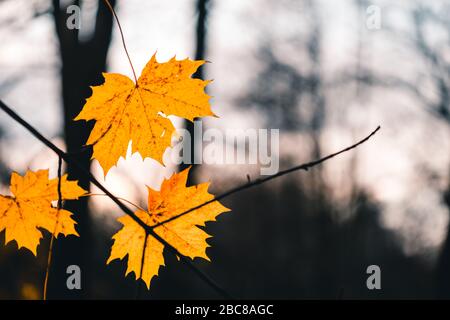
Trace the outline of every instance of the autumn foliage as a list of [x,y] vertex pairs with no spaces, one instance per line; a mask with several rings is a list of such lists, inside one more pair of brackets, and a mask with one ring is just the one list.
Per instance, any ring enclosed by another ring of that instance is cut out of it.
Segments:
[[165,151],[171,144],[171,139],[175,129],[168,116],[173,115],[192,121],[195,117],[213,116],[209,102],[209,97],[203,90],[209,82],[190,77],[205,61],[194,61],[187,59],[179,61],[174,58],[164,63],[158,63],[154,54],[135,83],[124,75],[112,73],[104,73],[105,84],[92,88],[93,92],[80,114],[74,120],[95,120],[95,125],[86,144],[93,145],[94,150],[93,157],[98,160],[106,175],[110,168],[115,165],[121,156],[125,157],[129,142],[132,141],[132,153],[139,152],[143,158],[150,157],[163,164],[162,158]]
[[[130,144],[132,153],[138,153],[144,158],[153,158],[163,167],[163,153],[171,146],[172,135],[177,131],[168,116],[174,116],[191,121],[197,118],[216,115],[211,111],[210,97],[204,89],[211,82],[191,77],[206,61],[185,59],[180,61],[173,58],[166,62],[160,63],[153,54],[138,79],[135,75],[134,81],[126,76],[115,73],[104,73],[104,84],[94,87],[81,112],[75,117],[74,121],[93,121],[94,126],[86,142],[87,149],[93,148],[92,159],[97,160],[106,176],[111,168],[116,165],[121,157],[125,157]],[[213,221],[222,213],[231,211],[216,200],[298,170],[306,170],[358,146],[366,141],[381,128],[377,127],[369,136],[351,146],[317,160],[287,169],[267,177],[256,179],[216,197],[208,192],[210,182],[187,186],[189,168],[163,181],[159,191],[143,186],[148,192],[147,208],[143,208],[126,200],[115,197],[87,170],[84,174],[127,214],[117,219],[123,227],[112,236],[113,243],[107,264],[114,260],[127,259],[126,275],[133,273],[137,280],[141,279],[149,289],[151,282],[165,264],[163,250],[168,247],[175,256],[191,266],[191,259],[198,258],[209,260],[206,251],[210,235],[203,228],[206,222]],[[5,230],[5,244],[16,242],[19,249],[24,248],[37,255],[37,248],[45,230],[51,234],[51,238],[44,292],[45,297],[53,240],[61,236],[84,236],[76,231],[77,212],[70,212],[62,208],[64,200],[76,200],[82,197],[94,196],[81,188],[76,181],[67,181],[67,175],[61,175],[62,159],[71,164],[69,155],[53,144],[0,101],[0,108],[26,128],[60,156],[58,177],[49,179],[49,170],[27,171],[24,176],[12,172],[9,195],[0,195],[0,232]],[[224,296],[228,296],[197,268],[192,267],[203,279]],[[125,206],[122,200],[137,207],[134,212]]]
[[[195,118],[214,115],[210,108],[209,97],[204,90],[209,82],[190,77],[205,61],[179,60],[174,59],[160,64],[153,54],[136,83],[124,75],[104,72],[105,84],[92,88],[92,96],[88,98],[82,111],[74,120],[95,120],[95,124],[86,144],[93,146],[93,156],[103,168],[105,176],[112,166],[116,165],[120,157],[124,157],[131,141],[132,152],[139,152],[143,158],[150,157],[162,164],[163,153],[171,144],[171,138],[176,129],[167,116],[174,115],[191,121]],[[48,180],[48,169],[35,172],[29,171],[23,177],[13,172],[11,179],[11,196],[0,196],[0,231],[6,230],[6,243],[15,240],[19,248],[24,247],[35,255],[42,235],[41,229],[47,230],[56,238],[61,234],[79,236],[75,228],[76,223],[71,212],[54,206],[57,200],[74,200],[82,196],[91,196],[78,186],[76,181],[68,181],[66,174],[60,178],[60,199],[58,189],[58,179]],[[197,226],[204,226],[206,221],[214,221],[219,214],[230,210],[215,200],[181,217],[176,216],[215,198],[208,191],[209,182],[190,187],[186,186],[189,168],[163,182],[159,192],[148,188],[148,208],[135,211],[136,217],[150,227],[154,226],[154,232],[183,255],[190,258],[200,257],[209,260],[206,254],[208,234]],[[150,289],[150,280],[158,274],[159,267],[164,265],[163,250],[165,245],[149,234],[131,217],[125,215],[117,220],[124,226],[113,237],[114,241],[108,263],[113,260],[128,258],[127,274],[134,272],[137,279],[142,279]]]
[[[155,226],[163,222],[211,200],[215,197],[208,192],[209,182],[190,187],[186,187],[189,168],[180,173],[172,175],[170,179],[164,181],[159,192],[148,187],[148,211],[138,210],[135,214],[149,226]],[[159,241],[150,235],[146,237],[145,231],[130,216],[123,216],[117,220],[123,224],[123,228],[113,236],[114,242],[108,263],[115,259],[124,259],[128,254],[128,267],[126,273],[133,272],[141,277],[149,288],[152,277],[158,275],[159,266],[164,265],[163,251],[164,247]],[[216,200],[202,207],[159,226],[154,229],[156,233],[173,246],[182,254],[191,258],[199,257],[209,260],[206,254],[206,249],[208,245],[206,241],[209,235],[197,226],[204,226],[206,221],[214,221],[218,215],[229,210]],[[141,261],[143,261],[143,270],[141,270]],[[141,258],[145,251],[145,258]]]
[[[6,196],[0,195],[0,231],[5,230],[5,243],[15,240],[19,248],[23,247],[29,250],[35,255],[37,254],[37,247],[42,237],[42,233],[39,228],[45,229],[51,233],[56,237],[61,234],[65,236],[70,235],[79,236],[74,227],[76,223],[72,218],[72,213],[63,209],[59,210],[52,205],[53,202],[58,200],[58,179],[53,179],[49,180],[48,174],[48,170],[40,170],[36,172],[28,171],[23,177],[13,171],[11,178],[11,183],[10,188],[12,196]],[[61,179],[61,195],[63,200],[74,200],[86,194],[86,191],[79,187],[76,181],[68,181],[65,174]]]

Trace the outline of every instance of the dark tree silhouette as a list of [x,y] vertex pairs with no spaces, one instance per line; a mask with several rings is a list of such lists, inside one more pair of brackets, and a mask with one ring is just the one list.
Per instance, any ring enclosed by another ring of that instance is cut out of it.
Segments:
[[[195,60],[200,60],[205,59],[207,43],[207,33],[208,15],[210,8],[210,0],[197,0],[195,8],[197,15],[197,20],[195,36]],[[186,128],[190,134],[191,140],[191,144],[190,148],[191,152],[190,163],[193,164],[195,143],[193,142],[197,139],[201,139],[201,137],[194,137],[194,126],[193,122],[186,121]],[[193,76],[195,78],[204,79],[204,70],[205,66],[201,66]],[[189,183],[191,184],[195,183],[195,170],[196,166],[193,166],[190,171],[189,178]],[[181,164],[180,169],[182,170],[188,167],[191,164]],[[193,119],[196,121],[202,121],[197,119]]]
[[[86,150],[82,148],[88,137],[92,124],[87,124],[82,121],[76,122],[72,119],[81,111],[86,99],[91,93],[90,86],[103,83],[102,72],[106,70],[106,59],[111,37],[113,21],[111,13],[102,0],[97,1],[98,7],[95,19],[95,26],[88,40],[80,41],[78,29],[69,30],[66,26],[67,12],[67,0],[64,6],[57,0],[53,0],[53,12],[55,27],[60,46],[61,68],[61,77],[63,104],[64,135],[67,151],[73,154],[74,158],[86,168],[90,167],[91,150]],[[87,197],[76,201],[67,201],[64,206],[68,210],[77,213],[78,231],[80,238],[69,237],[55,244],[55,253],[49,283],[49,297],[68,298],[83,298],[89,296],[92,271],[94,267],[91,263],[93,238],[91,232],[91,224],[92,220],[89,214]],[[82,271],[82,290],[75,290],[69,291],[66,287],[66,267],[72,264],[78,264]],[[68,165],[67,170],[70,179],[78,180],[83,189],[89,190],[89,181],[82,175],[76,167]],[[79,6],[83,2],[78,0],[71,3]],[[110,0],[111,4],[115,6],[115,0]]]
[[[447,3],[441,3],[437,9],[427,5],[417,3],[410,8],[409,14],[412,25],[412,35],[407,38],[411,48],[417,55],[427,66],[427,76],[431,80],[432,92],[436,93],[436,97],[430,97],[429,92],[423,90],[419,79],[402,79],[394,77],[382,77],[373,75],[369,77],[370,81],[394,88],[401,88],[411,93],[422,105],[429,113],[442,120],[450,126],[450,65],[446,56],[450,46],[449,42],[438,46],[430,44],[429,34],[426,28],[432,25],[441,31],[445,32],[447,39],[450,39],[450,21],[449,17],[450,7]],[[436,267],[436,296],[439,298],[450,298],[450,228],[449,228],[438,259]],[[443,190],[443,202],[446,204],[450,215],[450,202],[448,199],[450,192],[450,181],[449,179],[447,190]]]

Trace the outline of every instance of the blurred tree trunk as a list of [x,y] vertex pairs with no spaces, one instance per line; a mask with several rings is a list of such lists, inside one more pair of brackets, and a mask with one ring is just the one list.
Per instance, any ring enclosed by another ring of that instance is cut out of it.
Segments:
[[[63,108],[64,135],[67,151],[74,154],[74,160],[83,165],[86,169],[90,169],[91,148],[84,152],[79,152],[87,139],[93,123],[86,124],[84,121],[76,122],[72,120],[81,110],[87,97],[91,95],[90,86],[102,84],[103,80],[102,73],[106,68],[107,51],[111,40],[112,26],[112,16],[103,2],[99,0],[94,29],[89,39],[83,41],[79,40],[77,29],[69,30],[66,25],[66,21],[69,16],[67,12],[67,1],[63,1],[64,5],[60,4],[60,0],[53,0],[54,20],[60,47]],[[64,206],[67,210],[74,212],[80,238],[71,237],[55,242],[53,263],[49,281],[48,298],[88,298],[91,290],[90,285],[94,282],[90,275],[93,273],[92,256],[93,239],[91,231],[91,219],[88,209],[88,197],[75,201],[67,201]],[[68,290],[66,286],[66,268],[70,265],[78,265],[81,269],[82,290]],[[67,165],[67,171],[70,179],[79,181],[80,186],[87,190],[89,189],[89,181],[73,166]],[[71,3],[79,6],[82,1],[78,0]],[[110,0],[111,4],[115,6],[115,0]]]
[[[208,16],[210,4],[210,0],[197,0],[196,4],[197,20],[195,40],[196,47],[195,52],[195,60],[200,60],[205,59],[207,42],[207,32]],[[191,153],[190,161],[192,165],[194,163],[195,141],[201,142],[202,137],[194,137],[194,125],[191,121],[186,121],[186,128],[189,132],[191,139],[191,145],[190,147]],[[202,66],[196,72],[193,77],[203,79],[204,77],[204,72],[203,70],[204,66]],[[189,183],[191,184],[195,183],[194,173],[196,166],[192,166],[190,173],[189,179]],[[180,167],[181,170],[187,168],[190,164],[185,164],[183,163]],[[196,121],[202,121],[197,119],[193,119]]]
[[[432,21],[436,22],[436,26],[441,26],[441,31],[446,32],[447,38],[450,38],[450,21],[448,18],[448,11],[450,8],[445,6],[435,10],[430,6],[417,3],[412,6],[410,14],[410,19],[412,22],[413,35],[411,38],[412,49],[421,57],[426,64],[431,82],[433,86],[431,90],[437,94],[437,99],[429,99],[418,88],[421,84],[410,80],[399,80],[400,85],[404,82],[403,89],[407,89],[415,95],[418,101],[422,102],[427,111],[436,117],[441,119],[450,125],[450,65],[446,58],[445,53],[449,46],[450,42],[442,43],[444,47],[436,47],[429,43],[428,23]],[[450,223],[447,228],[447,234],[438,258],[435,270],[436,292],[437,298],[450,299],[450,262]],[[450,212],[450,180],[448,187],[443,193],[444,200]]]
[[[437,298],[442,299],[450,299],[450,236],[450,224],[449,224],[446,238],[442,247],[440,255],[438,260],[436,273],[437,277]],[[447,189],[443,196],[446,205],[450,214],[450,181]]]

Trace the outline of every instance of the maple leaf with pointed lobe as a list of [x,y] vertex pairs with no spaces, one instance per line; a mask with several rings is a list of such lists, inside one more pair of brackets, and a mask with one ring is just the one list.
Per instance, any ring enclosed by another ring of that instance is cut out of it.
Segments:
[[[151,235],[146,238],[146,231],[129,216],[122,216],[118,220],[123,226],[113,237],[114,241],[107,264],[116,259],[123,259],[128,255],[127,275],[133,271],[137,279],[141,278],[146,284],[149,289],[152,277],[158,275],[159,268],[164,265],[163,249],[164,245]],[[204,183],[186,188],[186,184],[189,168],[179,173],[174,174],[167,180],[163,180],[160,192],[148,188],[148,212],[140,210],[135,212],[136,216],[149,226],[153,226],[215,198],[208,191],[209,183]],[[214,221],[218,215],[229,210],[218,201],[214,201],[206,205],[166,223],[154,228],[155,233],[176,249],[182,254],[192,259],[198,257],[210,260],[206,254],[206,249],[210,245],[205,241],[211,236],[197,226],[204,226],[206,221]],[[142,259],[145,250],[144,261]],[[142,260],[143,268],[141,273]]]
[[99,86],[92,87],[92,96],[88,98],[84,107],[75,120],[96,120],[95,125],[86,143],[93,146],[93,153],[92,158],[98,160],[105,174],[117,163],[120,157],[125,157],[130,140],[133,154],[138,151],[143,158],[150,157],[163,164],[162,158],[166,149],[171,146],[171,138],[175,129],[168,116],[173,115],[192,121],[195,117],[214,116],[209,103],[210,96],[206,94],[204,90],[209,81],[191,78],[191,75],[206,61],[178,60],[174,58],[164,63],[158,63],[154,54],[145,67],[136,83],[126,76],[114,73],[104,73],[105,83]]
[[[28,170],[23,177],[13,171],[11,178],[10,190],[13,196],[8,196],[0,195],[0,232],[5,230],[5,244],[14,240],[17,242],[19,250],[22,247],[29,249],[35,256],[37,253],[37,247],[42,237],[42,233],[39,229],[41,228],[53,233],[55,237],[63,233],[64,236],[71,235],[79,236],[75,229],[75,222],[72,218],[72,213],[63,209],[59,210],[52,205],[52,201],[58,201],[58,178],[49,180],[48,175],[48,170],[40,170],[35,172]],[[72,200],[77,199],[81,196],[86,194],[85,190],[78,186],[76,181],[67,181],[67,175],[61,176],[61,190],[62,200]]]

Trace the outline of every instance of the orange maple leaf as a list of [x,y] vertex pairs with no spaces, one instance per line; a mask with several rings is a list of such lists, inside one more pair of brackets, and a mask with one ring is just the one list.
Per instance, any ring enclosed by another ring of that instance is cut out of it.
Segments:
[[[133,271],[137,278],[141,278],[146,284],[149,289],[152,277],[158,275],[159,268],[164,265],[163,246],[157,239],[149,234],[145,243],[146,235],[145,230],[129,216],[122,216],[117,220],[124,226],[113,237],[114,241],[108,263],[116,259],[124,259],[128,254],[128,262],[126,275]],[[155,191],[148,187],[148,212],[139,210],[134,213],[148,226],[155,225],[215,198],[208,191],[209,183],[204,183],[186,188],[186,184],[189,168],[180,173],[172,175],[170,179],[163,181],[160,191]],[[198,257],[210,260],[206,254],[206,248],[210,246],[206,241],[210,236],[197,226],[204,226],[206,221],[214,221],[220,213],[231,211],[216,200],[206,205],[166,223],[154,228],[155,232],[183,255],[193,258]],[[144,261],[142,259],[145,247],[145,254]],[[141,273],[142,260],[143,268]]]
[[94,151],[92,157],[98,160],[106,175],[110,168],[115,165],[121,156],[125,157],[129,142],[132,141],[132,153],[139,152],[143,158],[150,157],[162,163],[163,152],[171,145],[171,138],[175,129],[168,116],[173,115],[193,121],[194,118],[214,115],[210,108],[209,97],[203,90],[210,81],[190,78],[191,76],[205,61],[201,60],[195,61],[187,59],[178,61],[174,58],[164,63],[158,63],[154,54],[135,83],[124,75],[112,73],[104,73],[105,83],[99,86],[92,87],[93,92],[91,97],[87,99],[85,106],[75,120],[96,120],[95,125],[86,143],[93,146]]
[[[17,242],[19,248],[24,247],[28,249],[35,255],[37,254],[37,247],[42,236],[42,232],[38,228],[46,229],[56,237],[60,234],[66,236],[71,234],[79,236],[75,229],[75,221],[71,218],[72,213],[66,210],[56,208],[52,206],[52,201],[58,200],[58,179],[49,180],[48,175],[48,170],[40,170],[36,172],[27,171],[24,177],[14,172],[11,174],[11,181],[10,190],[13,196],[8,196],[0,195],[0,232],[5,230],[5,244],[14,240]],[[78,186],[76,181],[68,181],[65,174],[61,179],[61,194],[63,200],[68,200],[77,199],[87,192]]]

